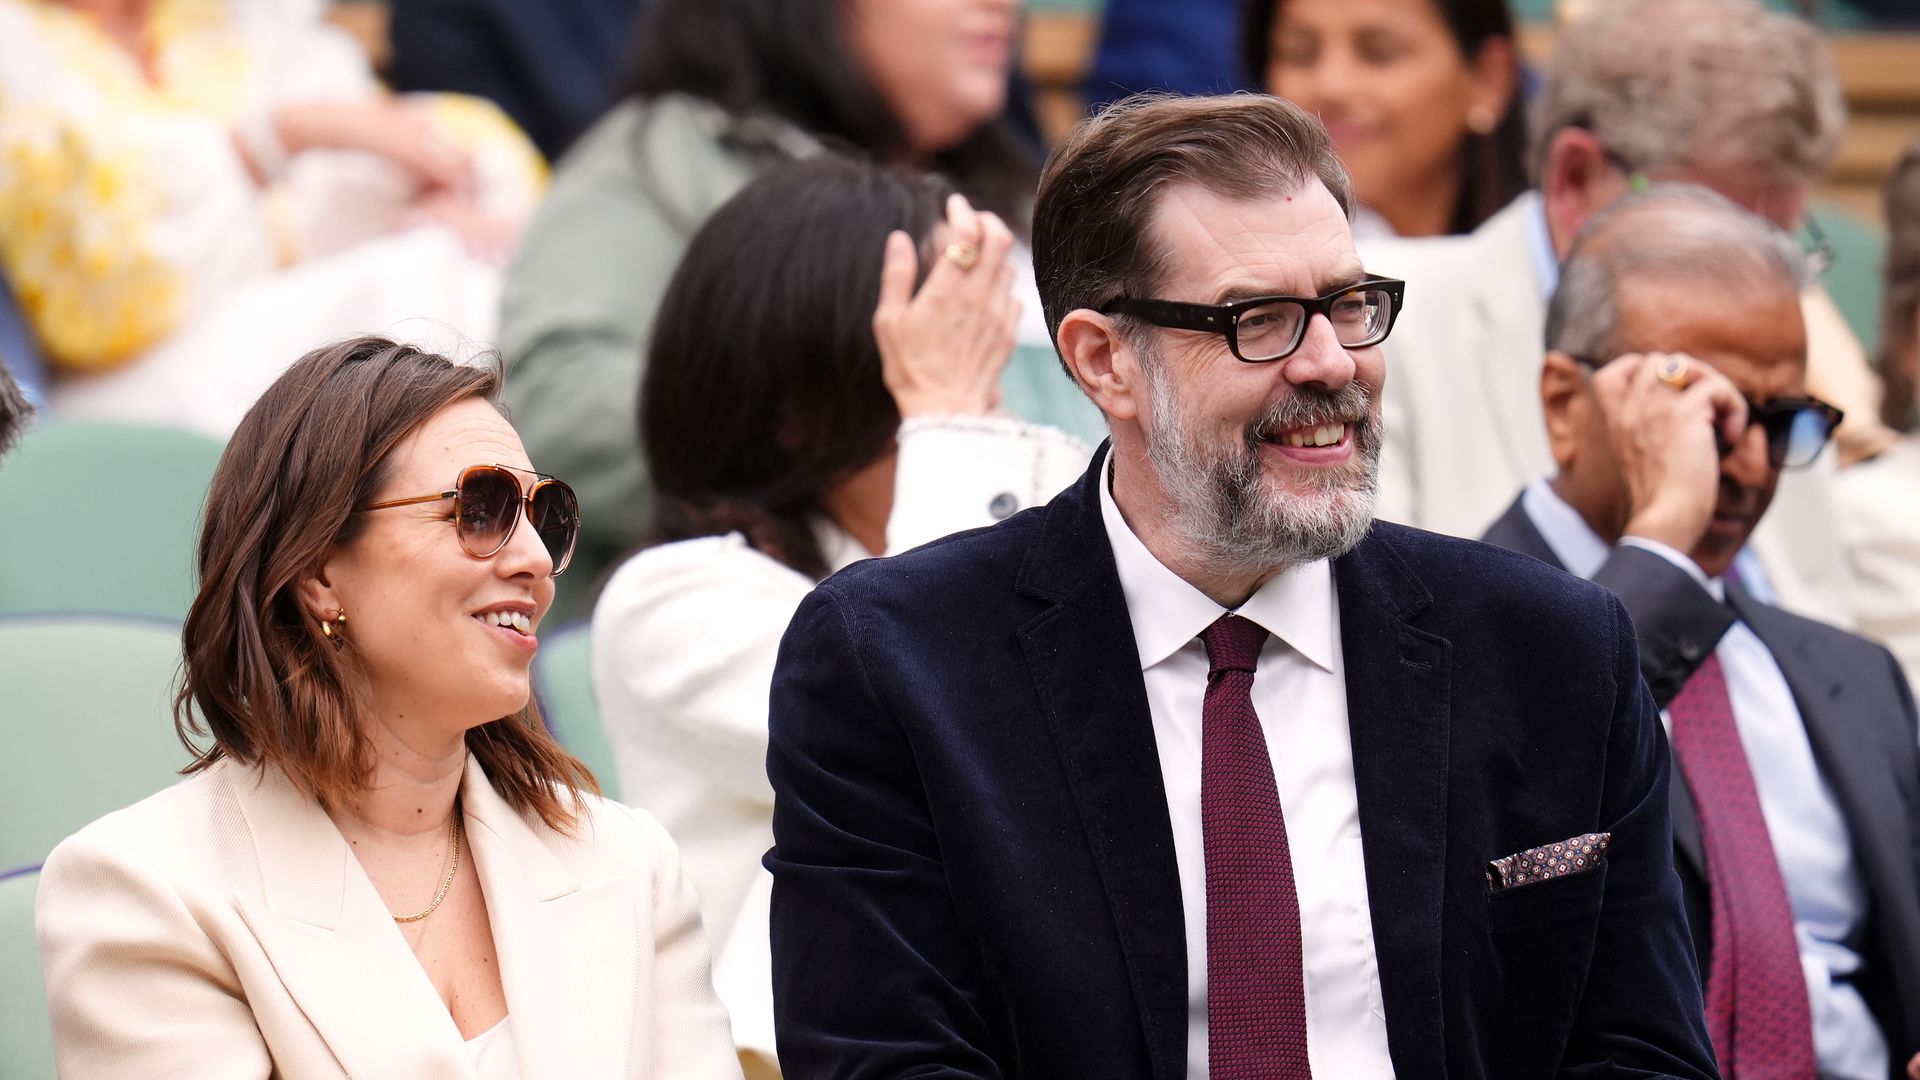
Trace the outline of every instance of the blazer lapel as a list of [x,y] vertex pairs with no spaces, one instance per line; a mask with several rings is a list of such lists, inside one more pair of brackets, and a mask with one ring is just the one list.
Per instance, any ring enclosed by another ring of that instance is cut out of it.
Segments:
[[[316,802],[300,794],[280,771],[229,765],[226,775],[251,833],[260,869],[262,901],[240,896],[235,902],[295,1003],[313,1025],[348,1075],[358,1078],[465,1078],[472,1068],[463,1056],[460,1032],[343,837]],[[370,993],[377,992],[378,1008],[369,1008]]]
[[1475,268],[1482,274],[1481,286],[1470,299],[1480,331],[1476,361],[1472,366],[1489,401],[1491,415],[1508,421],[1496,424],[1490,436],[1500,448],[1507,471],[1507,486],[1515,489],[1553,464],[1540,418],[1539,381],[1543,354],[1546,289],[1534,272],[1530,233],[1539,210],[1538,195],[1530,192],[1518,197],[1475,232],[1475,243],[1480,252]]
[[1017,631],[1118,930],[1156,1080],[1178,1080],[1186,1075],[1187,969],[1183,907],[1169,814],[1147,699],[1128,611],[1101,518],[1098,489],[1107,455],[1104,444],[1083,479],[1048,505],[1046,520],[1022,567],[1017,589],[1048,606]]
[[622,878],[585,889],[549,844],[591,843],[590,835],[574,842],[528,822],[495,793],[476,760],[470,758],[462,790],[469,840],[486,901],[522,1075],[530,1080],[633,1075],[637,973],[645,969],[637,945],[642,913],[629,883]]
[[1392,1061],[1400,1076],[1433,1075],[1445,1057],[1441,973],[1446,862],[1451,654],[1449,641],[1411,626],[1411,620],[1431,602],[1431,595],[1377,533],[1334,563],[1347,685],[1349,719],[1367,885]]

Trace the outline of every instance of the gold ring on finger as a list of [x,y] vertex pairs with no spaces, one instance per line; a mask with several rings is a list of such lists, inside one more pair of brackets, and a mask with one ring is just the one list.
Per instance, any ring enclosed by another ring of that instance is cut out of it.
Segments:
[[944,255],[964,271],[972,269],[978,262],[980,253],[979,248],[974,244],[961,241],[956,241],[946,245]]
[[1656,376],[1663,382],[1679,390],[1685,390],[1693,380],[1690,363],[1685,356],[1666,356],[1656,366]]

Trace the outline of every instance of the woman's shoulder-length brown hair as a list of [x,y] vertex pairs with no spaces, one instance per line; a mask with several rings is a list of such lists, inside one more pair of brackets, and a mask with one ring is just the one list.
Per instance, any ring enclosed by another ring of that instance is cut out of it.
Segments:
[[[247,412],[224,451],[210,487],[198,549],[199,590],[185,621],[183,677],[174,703],[175,729],[196,758],[184,771],[201,771],[224,759],[279,768],[301,790],[329,808],[349,803],[369,787],[375,766],[373,743],[362,725],[368,713],[368,680],[351,645],[336,647],[299,605],[295,584],[316,569],[335,546],[353,540],[365,521],[353,508],[367,504],[382,486],[392,451],[432,416],[453,403],[477,397],[498,405],[499,369],[467,366],[384,338],[359,337],[313,350],[288,369]],[[506,802],[558,830],[570,831],[582,806],[580,790],[599,791],[587,767],[557,745],[530,700],[523,710],[469,730],[466,743]]]

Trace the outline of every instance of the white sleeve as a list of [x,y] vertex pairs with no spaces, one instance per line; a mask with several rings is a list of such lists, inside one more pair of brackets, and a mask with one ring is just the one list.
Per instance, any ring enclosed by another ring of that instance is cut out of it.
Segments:
[[893,554],[962,530],[990,525],[1021,510],[1044,503],[1080,476],[1088,466],[1092,451],[1085,443],[1055,429],[1003,417],[914,418],[900,425],[893,507],[887,528],[887,552]]
[[640,781],[635,762],[668,758],[698,770],[707,782],[726,794],[771,804],[771,791],[763,771],[767,744],[767,702],[779,646],[791,617],[814,583],[751,548],[738,534],[670,544],[643,552],[617,571],[595,605],[591,632],[593,689],[626,788]]

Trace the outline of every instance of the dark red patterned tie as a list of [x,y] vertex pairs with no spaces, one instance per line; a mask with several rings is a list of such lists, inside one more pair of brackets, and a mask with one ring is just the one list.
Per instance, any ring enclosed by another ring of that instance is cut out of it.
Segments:
[[1723,670],[1717,655],[1710,655],[1670,704],[1675,753],[1698,810],[1707,860],[1713,930],[1711,969],[1707,976],[1706,1012],[1710,1033],[1725,1080],[1807,1080],[1816,1074],[1809,1001],[1798,949],[1793,914],[1734,717]]
[[1257,659],[1268,632],[1249,620],[1226,614],[1201,633],[1211,663],[1203,705],[1201,801],[1206,879],[1208,1054],[1211,1080],[1307,1080],[1311,1075],[1307,1047],[1300,917],[1284,820],[1268,750],[1250,695]]

